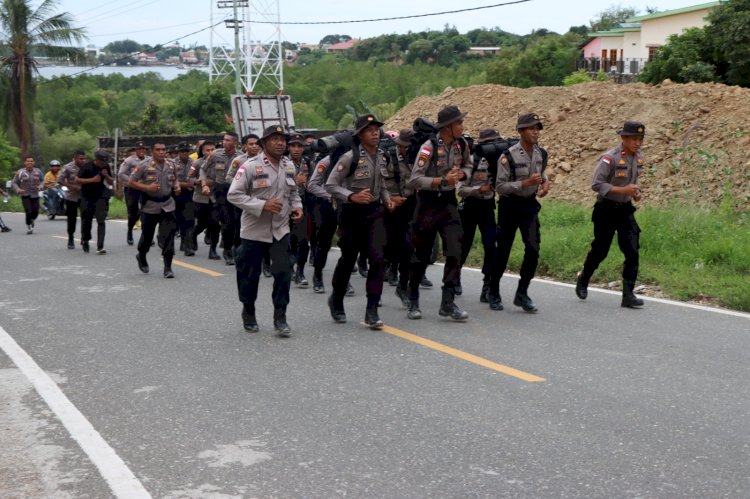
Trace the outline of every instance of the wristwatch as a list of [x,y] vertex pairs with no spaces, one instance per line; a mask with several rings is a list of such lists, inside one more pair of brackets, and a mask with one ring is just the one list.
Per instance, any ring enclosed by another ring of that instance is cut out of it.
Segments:
[[439,184],[441,188],[448,187],[449,185],[447,178],[444,176],[442,176]]

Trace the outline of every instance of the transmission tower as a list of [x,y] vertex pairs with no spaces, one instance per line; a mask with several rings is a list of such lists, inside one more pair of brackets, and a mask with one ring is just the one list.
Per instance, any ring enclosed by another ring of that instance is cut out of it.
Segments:
[[[251,94],[259,82],[268,81],[279,94],[283,89],[283,52],[281,44],[280,13],[278,0],[211,0],[211,26],[212,24],[209,58],[209,78],[211,82],[234,76],[236,94]],[[224,19],[224,23],[214,26],[220,19]]]

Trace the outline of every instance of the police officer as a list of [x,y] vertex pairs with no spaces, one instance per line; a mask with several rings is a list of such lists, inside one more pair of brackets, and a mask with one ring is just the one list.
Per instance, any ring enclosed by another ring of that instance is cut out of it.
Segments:
[[313,292],[321,294],[326,292],[322,276],[322,271],[327,262],[327,258],[338,224],[336,212],[332,204],[332,196],[325,188],[326,172],[329,168],[331,159],[329,154],[318,161],[307,186],[308,193],[315,197],[312,212],[313,230],[315,234],[315,245],[312,249],[314,270],[313,277]]
[[218,260],[221,258],[216,251],[216,247],[219,237],[220,228],[214,204],[210,196],[202,193],[201,184],[199,177],[201,168],[205,162],[213,153],[215,149],[215,143],[209,140],[205,140],[200,142],[198,153],[198,157],[191,166],[188,177],[193,182],[196,187],[193,191],[193,199],[195,210],[195,217],[196,221],[191,238],[191,247],[194,252],[197,251],[197,239],[199,234],[205,230],[209,244],[208,259]]
[[58,176],[58,181],[60,185],[67,188],[64,192],[66,211],[68,241],[67,248],[71,250],[75,248],[74,243],[74,238],[77,222],[77,218],[81,202],[81,186],[75,181],[80,170],[86,162],[85,155],[83,151],[78,150],[73,153],[72,161],[64,165]]
[[537,312],[537,307],[528,295],[528,288],[537,268],[540,243],[540,229],[538,214],[541,207],[536,197],[544,197],[548,193],[550,184],[545,171],[547,162],[547,152],[538,145],[539,136],[543,126],[537,113],[527,113],[518,116],[516,128],[520,136],[520,141],[509,149],[508,153],[501,155],[497,167],[496,190],[500,197],[498,201],[497,245],[497,259],[494,266],[489,295],[490,309],[502,311],[503,307],[499,292],[499,282],[506,268],[516,231],[520,231],[525,248],[523,261],[520,271],[520,278],[513,303],[529,313]]
[[233,206],[227,202],[226,194],[229,188],[226,177],[227,172],[233,161],[240,153],[236,148],[239,139],[237,134],[233,132],[226,132],[223,139],[223,148],[217,149],[207,161],[201,167],[200,179],[202,184],[202,192],[206,195],[212,195],[218,214],[224,248],[223,255],[226,265],[234,265],[233,249],[235,240],[234,221],[235,210]]
[[366,254],[370,264],[368,269],[366,286],[367,302],[364,323],[372,329],[382,329],[384,323],[379,317],[377,308],[382,293],[384,272],[384,252],[386,241],[386,233],[384,221],[384,205],[392,209],[389,193],[383,186],[382,172],[386,167],[388,159],[384,151],[379,148],[381,122],[372,113],[358,117],[355,122],[354,143],[351,150],[342,155],[332,170],[326,184],[326,190],[338,200],[344,203],[341,208],[338,244],[342,252],[333,274],[332,285],[333,291],[328,300],[331,315],[335,322],[341,323],[346,321],[343,300],[358,253]]
[[[259,137],[253,133],[243,136],[241,149],[242,153],[236,156],[232,161],[227,173],[226,180],[227,184],[231,184],[240,166],[249,159],[257,156],[261,149],[259,142]],[[239,246],[240,240],[239,236],[241,224],[242,209],[232,205],[233,212],[233,233],[235,234],[234,243],[234,251]],[[264,259],[264,272],[266,262],[270,262],[268,254]]]
[[92,236],[91,232],[93,220],[96,217],[97,225],[97,254],[102,255],[106,254],[104,247],[104,242],[106,231],[106,219],[108,211],[109,189],[113,181],[109,164],[111,157],[108,151],[99,149],[95,152],[93,161],[84,164],[78,173],[76,181],[81,187],[81,246],[84,252],[89,252],[89,242]]
[[134,169],[138,164],[147,159],[146,152],[146,147],[144,143],[140,141],[136,143],[131,155],[124,160],[118,170],[118,180],[123,187],[123,196],[127,212],[127,235],[126,240],[128,245],[134,245],[133,234],[133,230],[139,218],[140,210],[141,193],[138,189],[130,189],[129,184],[130,177]]
[[191,149],[190,145],[183,142],[176,147],[177,151],[177,159],[174,160],[176,174],[180,187],[180,194],[174,194],[176,205],[175,213],[178,229],[181,241],[180,246],[180,250],[187,256],[192,256],[196,253],[192,245],[192,232],[195,221],[195,205],[193,201],[194,179],[189,178],[190,172],[193,166],[193,160],[189,156]]
[[445,261],[441,304],[438,314],[459,321],[465,321],[470,316],[455,304],[455,290],[460,274],[460,261],[463,232],[457,207],[456,185],[471,173],[472,162],[468,145],[463,137],[463,122],[466,115],[456,106],[446,106],[439,112],[436,126],[438,133],[422,144],[414,164],[409,186],[418,190],[416,211],[413,226],[414,259],[411,266],[409,280],[409,307],[408,318],[414,320],[422,318],[419,306],[419,287],[430,259],[436,235],[440,233],[445,245]]
[[621,307],[636,308],[643,306],[644,302],[633,293],[639,265],[639,239],[640,229],[634,217],[635,207],[631,201],[640,201],[642,195],[640,189],[639,177],[644,167],[644,159],[640,150],[646,133],[644,124],[636,121],[626,121],[621,129],[617,132],[621,138],[621,145],[605,153],[600,159],[593,176],[592,189],[599,194],[591,216],[594,227],[594,239],[581,271],[577,276],[576,295],[582,300],[587,298],[587,287],[594,272],[607,255],[615,232],[617,233],[618,245],[625,258],[622,274],[623,286]]
[[287,135],[281,126],[270,126],[264,131],[261,141],[263,151],[240,167],[228,191],[227,198],[232,204],[243,209],[240,238],[241,242],[236,255],[236,268],[239,300],[243,303],[242,318],[244,329],[250,332],[258,332],[255,304],[263,256],[267,250],[271,256],[271,268],[274,279],[272,298],[274,307],[274,326],[279,335],[288,337],[292,334],[286,318],[292,269],[289,239],[289,221],[299,221],[302,216],[302,205],[297,188],[294,165],[283,155],[286,148]]
[[27,227],[27,234],[33,234],[34,225],[39,212],[39,197],[40,193],[43,188],[43,173],[40,169],[35,167],[35,159],[31,156],[27,155],[24,159],[24,167],[18,170],[13,178],[12,183],[15,192],[21,196],[25,214],[25,219]]
[[[462,199],[459,209],[463,231],[461,266],[465,264],[473,244],[476,228],[480,232],[483,251],[482,273],[484,277],[482,290],[480,294],[480,301],[487,302],[493,263],[496,258],[496,234],[494,181],[496,172],[495,165],[491,165],[486,157],[475,154],[473,160],[473,166],[469,177],[458,183],[457,192]],[[499,133],[494,128],[482,129],[477,140],[478,145],[487,144],[501,139]]]
[[309,253],[308,230],[309,217],[304,202],[307,196],[307,183],[312,171],[311,163],[303,155],[305,148],[304,137],[300,134],[292,134],[288,142],[289,157],[295,166],[295,180],[297,184],[300,197],[303,201],[303,215],[300,221],[293,225],[290,238],[291,250],[297,264],[296,270],[293,275],[293,280],[298,287],[307,288],[309,283],[304,274],[304,269]]
[[164,278],[175,278],[171,266],[174,253],[174,240],[176,229],[176,223],[175,212],[176,205],[171,193],[179,194],[181,190],[177,177],[175,163],[167,157],[166,145],[162,142],[156,142],[152,148],[153,158],[144,161],[136,167],[130,177],[129,186],[145,193],[144,200],[141,212],[141,236],[137,247],[138,251],[136,258],[140,270],[146,274],[150,271],[146,257],[149,250],[158,225],[158,233],[157,240],[162,252],[164,266],[163,273]]
[[416,203],[416,193],[409,185],[412,169],[406,158],[407,154],[407,149],[411,142],[414,132],[410,129],[401,129],[395,140],[397,150],[383,173],[385,187],[389,193],[394,209],[385,213],[385,222],[387,233],[386,260],[388,268],[386,275],[389,284],[396,285],[396,294],[406,308],[410,307],[407,290],[410,264],[413,253],[413,247],[410,226],[412,222]]

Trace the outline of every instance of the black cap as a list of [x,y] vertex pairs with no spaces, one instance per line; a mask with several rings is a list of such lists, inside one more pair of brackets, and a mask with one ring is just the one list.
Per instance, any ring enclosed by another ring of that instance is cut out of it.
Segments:
[[626,121],[621,129],[617,131],[617,134],[621,136],[646,136],[645,126],[641,122],[633,121]]
[[94,159],[100,160],[102,161],[109,162],[111,158],[111,157],[110,153],[106,150],[102,149],[100,149],[94,152]]
[[535,113],[526,113],[518,116],[516,128],[518,130],[538,126],[539,130],[544,128],[539,115]]
[[398,136],[395,141],[398,145],[405,146],[409,146],[413,137],[415,133],[412,129],[405,128],[400,130]]
[[301,134],[297,133],[294,133],[289,137],[287,141],[288,145],[294,144],[298,144],[304,146],[306,145],[304,138]]
[[354,127],[355,128],[354,133],[355,135],[358,134],[368,126],[374,124],[379,127],[383,127],[383,123],[377,120],[377,118],[372,114],[368,114],[357,117]]
[[458,107],[451,105],[452,106],[447,106],[438,112],[437,119],[436,128],[440,129],[453,123],[458,121],[463,120],[468,113],[462,113]]
[[499,134],[497,130],[492,128],[481,129],[477,141],[478,144],[489,142],[496,140],[500,140],[502,138]]
[[288,140],[289,136],[281,125],[274,125],[268,127],[264,130],[263,134],[260,140],[263,141],[267,138],[273,135],[281,135]]
[[189,152],[193,149],[192,148],[189,143],[182,142],[177,145],[177,151],[180,152]]

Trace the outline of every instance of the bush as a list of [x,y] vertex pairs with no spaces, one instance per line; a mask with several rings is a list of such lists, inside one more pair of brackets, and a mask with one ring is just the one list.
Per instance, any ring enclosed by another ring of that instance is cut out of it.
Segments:
[[570,86],[582,83],[587,83],[592,81],[592,78],[589,74],[585,69],[581,69],[567,76],[563,80],[563,86]]

